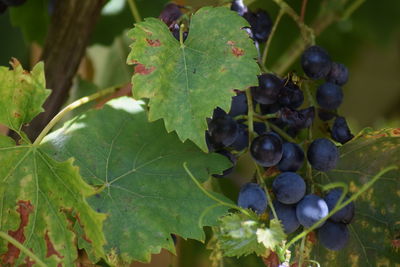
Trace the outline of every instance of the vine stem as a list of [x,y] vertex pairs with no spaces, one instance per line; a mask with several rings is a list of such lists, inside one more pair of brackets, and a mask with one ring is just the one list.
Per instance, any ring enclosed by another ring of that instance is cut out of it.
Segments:
[[268,38],[267,42],[263,51],[263,53],[261,61],[261,65],[265,68],[266,62],[267,57],[271,42],[272,39],[276,31],[278,25],[281,19],[284,14],[285,13],[283,9],[280,9],[270,34]]
[[112,93],[121,87],[119,86],[114,86],[100,91],[89,96],[84,97],[77,100],[73,102],[60,111],[46,126],[39,135],[34,142],[33,145],[39,145],[43,139],[56,124],[69,112],[89,102],[104,96]]
[[299,257],[298,266],[303,266],[303,261],[304,251],[306,236],[304,236],[301,241]]
[[[292,245],[299,240],[318,227],[330,217],[338,211],[349,204],[351,202],[355,200],[363,193],[367,190],[380,178],[385,174],[388,172],[398,169],[400,167],[394,166],[390,166],[382,170],[377,174],[356,193],[354,194],[348,199],[340,204],[337,204],[332,211],[329,212],[327,216],[323,218],[319,221],[312,225],[312,226],[295,237],[285,246],[285,249],[289,249],[291,245]],[[343,198],[343,194],[342,193],[341,199]]]
[[248,107],[248,112],[247,116],[248,122],[249,142],[249,147],[250,147],[252,139],[253,139],[254,131],[253,118],[254,114],[253,103],[251,92],[251,88],[250,87],[246,89],[246,96]]
[[129,0],[127,1],[130,7],[130,9],[136,23],[141,22],[142,20],[142,19],[138,10],[135,0]]
[[289,135],[283,130],[279,127],[272,123],[268,123],[269,127],[270,127],[275,131],[281,136],[288,141],[293,143],[297,143],[297,141]]
[[187,162],[184,162],[183,165],[184,168],[187,173],[192,180],[201,191],[211,199],[212,199],[222,205],[225,206],[229,207],[233,209],[238,210],[249,217],[254,219],[257,220],[259,219],[255,217],[246,210],[236,205],[232,204],[226,202],[221,200],[214,196],[206,190],[194,176],[188,168],[187,166]]
[[303,0],[302,2],[301,11],[300,19],[303,23],[304,22],[305,12],[306,12],[307,2],[308,2],[307,0]]
[[18,241],[6,233],[2,231],[0,231],[0,237],[12,244],[19,249],[33,260],[35,261],[35,263],[42,267],[46,267],[48,266],[33,253],[31,251]]
[[341,19],[345,20],[349,18],[352,14],[355,11],[367,0],[356,0],[347,8],[343,14],[342,18]]

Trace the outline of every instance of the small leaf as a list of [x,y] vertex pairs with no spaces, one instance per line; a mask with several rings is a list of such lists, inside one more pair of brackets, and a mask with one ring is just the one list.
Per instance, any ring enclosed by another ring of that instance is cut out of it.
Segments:
[[0,122],[17,132],[21,135],[21,127],[32,120],[38,114],[43,111],[42,105],[47,97],[50,93],[50,90],[47,90],[45,86],[44,64],[41,62],[36,65],[30,73],[24,70],[19,62],[15,58],[12,62],[13,70],[10,70],[6,67],[0,67]]
[[283,240],[285,240],[286,236],[278,220],[274,219],[273,218],[270,222],[270,228],[259,228],[256,233],[258,242],[263,244],[265,247],[270,249],[274,251],[276,246],[282,243]]
[[259,74],[259,68],[255,60],[257,53],[255,47],[247,34],[242,28],[249,25],[245,20],[233,12],[224,7],[213,8],[204,7],[191,17],[189,34],[183,46],[176,40],[163,22],[154,18],[149,18],[135,26],[129,33],[129,37],[134,40],[131,46],[132,50],[128,57],[127,62],[135,65],[135,73],[132,78],[134,98],[150,98],[150,105],[149,120],[154,121],[163,118],[167,132],[176,131],[179,137],[183,141],[190,139],[204,151],[207,151],[204,133],[207,128],[206,118],[211,116],[214,108],[218,106],[228,111],[230,107],[231,98],[234,94],[233,89],[243,90],[253,85],[257,85],[257,74]]
[[[0,204],[1,208],[0,217],[0,230],[6,232],[25,246],[50,266],[73,266],[77,257],[76,236],[72,228],[73,221],[77,221],[82,229],[81,238],[85,238],[91,244],[89,252],[98,258],[104,255],[103,248],[105,241],[102,232],[102,224],[105,216],[92,210],[83,197],[94,194],[94,190],[81,179],[77,168],[72,166],[72,159],[62,162],[58,162],[52,159],[38,147],[31,145],[16,146],[12,139],[0,135]],[[31,266],[32,261],[17,248],[4,240],[0,240],[0,266],[20,266],[24,264]]]
[[257,231],[264,227],[259,222],[252,219],[241,213],[232,213],[226,216],[225,216],[220,219],[220,223],[218,231],[215,233],[221,249],[224,253],[225,256],[234,256],[239,257],[248,255],[252,253],[256,253],[258,255],[263,255],[266,251],[266,247],[262,243],[258,242],[258,238]]
[[[311,256],[320,262],[322,266],[394,266],[400,264],[400,258],[394,241],[400,237],[400,203],[399,199],[400,185],[400,170],[388,172],[384,177],[382,177],[368,190],[361,195],[355,202],[355,216],[352,222],[348,225],[350,233],[350,240],[345,248],[337,252],[330,251],[317,244]],[[348,184],[350,193],[355,193],[366,183],[383,168],[392,165],[400,166],[400,128],[395,129],[384,129],[379,131],[365,130],[354,139],[340,147],[340,158],[337,168],[327,173],[316,173],[315,178],[319,183],[344,182]]]
[[[185,238],[191,238],[204,241],[205,236],[202,227],[206,225],[215,225],[219,217],[226,213],[227,207],[216,206],[216,202],[205,195],[193,182],[182,167],[185,161],[191,172],[202,182],[206,181],[211,173],[220,173],[230,165],[226,159],[218,154],[205,154],[190,142],[181,143],[175,133],[167,134],[161,121],[149,123],[140,102],[125,97],[110,101],[100,110],[90,111],[72,120],[46,138],[47,151],[56,154],[60,160],[73,156],[77,159],[76,163],[79,167],[82,175],[88,183],[99,188],[99,193],[89,199],[89,203],[98,211],[109,215],[103,228],[107,241],[106,249],[108,253],[117,252],[126,263],[134,260],[149,261],[152,253],[159,253],[162,247],[174,252],[175,247],[169,234],[173,233]],[[216,195],[219,199],[224,197]]]

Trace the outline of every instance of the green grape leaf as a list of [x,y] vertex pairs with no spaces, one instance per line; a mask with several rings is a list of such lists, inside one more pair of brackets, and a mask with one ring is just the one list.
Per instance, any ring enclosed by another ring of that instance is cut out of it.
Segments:
[[47,97],[51,92],[45,88],[44,63],[39,63],[34,67],[30,73],[24,70],[19,62],[14,59],[11,64],[14,70],[10,70],[6,67],[0,67],[0,122],[17,132],[21,135],[21,127],[32,120],[38,114],[43,111],[42,105]]
[[213,8],[206,7],[199,10],[191,18],[189,34],[186,40],[182,45],[176,40],[163,22],[154,18],[149,18],[135,26],[127,35],[134,40],[126,63],[135,65],[135,72],[132,78],[134,98],[149,98],[149,121],[163,118],[167,132],[176,131],[179,137],[183,141],[190,139],[204,151],[207,151],[204,133],[207,128],[206,118],[212,116],[213,109],[218,106],[229,112],[231,99],[234,94],[234,89],[244,90],[250,86],[257,85],[257,75],[260,71],[255,59],[257,55],[255,47],[248,35],[242,28],[249,25],[245,20],[233,12],[224,7]]
[[[382,177],[368,190],[361,195],[355,202],[355,217],[349,226],[350,238],[349,242],[345,248],[337,252],[327,250],[317,243],[310,259],[315,259],[324,266],[397,266],[400,262],[399,252],[400,226],[400,203],[399,199],[400,185],[400,170],[389,172]],[[350,194],[356,192],[383,168],[392,165],[400,166],[400,128],[396,129],[386,129],[378,131],[365,130],[354,139],[340,148],[340,159],[336,168],[328,173],[316,173],[315,180],[320,183],[343,182],[349,185]]]
[[266,248],[263,243],[258,241],[258,236],[257,232],[264,230],[266,228],[260,222],[256,221],[241,213],[231,213],[230,215],[224,216],[220,219],[220,223],[216,232],[215,233],[220,249],[223,251],[224,255],[230,257],[234,256],[239,257],[255,253],[260,256],[266,252]]
[[[108,215],[103,228],[107,242],[106,249],[111,254],[119,254],[125,263],[132,260],[149,261],[152,253],[159,253],[162,247],[174,252],[175,248],[170,234],[174,233],[184,238],[191,238],[204,241],[203,226],[216,224],[219,217],[226,213],[227,208],[219,206],[199,189],[184,170],[182,163],[186,162],[191,172],[202,182],[206,181],[211,173],[220,173],[231,165],[227,159],[218,154],[205,154],[190,142],[182,143],[174,133],[167,134],[161,121],[149,123],[140,102],[127,97],[111,100],[100,110],[90,111],[66,123],[63,127],[46,137],[45,141],[48,151],[61,160],[73,156],[80,169],[81,174],[88,183],[99,188],[98,193],[87,200],[98,211]],[[217,197],[224,199],[222,195]]]
[[270,222],[270,228],[260,228],[256,231],[257,239],[258,242],[263,244],[266,248],[268,248],[275,251],[275,247],[280,244],[285,240],[286,236],[279,221],[273,218]]
[[[105,240],[102,230],[102,225],[105,218],[104,214],[96,213],[86,201],[84,197],[95,194],[93,188],[86,184],[79,175],[78,168],[73,166],[72,159],[62,162],[55,161],[38,146],[28,145],[15,146],[14,141],[10,137],[0,136],[0,231],[6,232],[29,249],[49,266],[73,266],[78,256],[75,239],[79,237],[84,239],[91,243],[89,252],[99,257],[104,256],[103,247]],[[4,240],[0,240],[0,266],[30,266],[34,263],[16,247]],[[78,222],[82,230],[81,235],[75,234],[72,228],[74,221]]]

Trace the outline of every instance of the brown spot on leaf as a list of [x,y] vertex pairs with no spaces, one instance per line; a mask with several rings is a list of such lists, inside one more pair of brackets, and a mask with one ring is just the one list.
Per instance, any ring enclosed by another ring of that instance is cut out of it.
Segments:
[[[25,235],[24,234],[24,228],[28,225],[30,212],[31,213],[32,213],[34,208],[30,202],[30,201],[19,200],[18,202],[18,206],[17,211],[20,215],[20,225],[16,231],[9,230],[8,233],[9,235],[18,241],[23,244],[26,239]],[[9,265],[13,266],[15,261],[19,256],[20,252],[20,250],[16,247],[13,244],[9,243],[7,252],[2,256],[2,260],[5,265]]]
[[[80,226],[84,231],[84,226],[81,222],[80,219],[79,214],[75,214],[74,216],[76,220],[76,221]],[[91,243],[92,243],[92,239],[91,241],[86,235],[86,233],[87,232],[83,231],[84,232],[82,236],[82,237],[86,242]]]
[[13,116],[16,118],[20,118],[21,116],[22,115],[17,112],[14,112]]
[[235,42],[230,40],[226,42],[228,43],[227,44],[231,46],[235,45]]
[[47,250],[46,256],[47,258],[53,256],[51,255],[56,255],[57,257],[61,259],[64,258],[54,247],[53,243],[52,243],[48,234],[48,231],[46,231],[45,235],[45,239]]
[[138,63],[137,64],[134,69],[134,72],[141,75],[147,75],[151,73],[155,70],[155,67],[153,66],[149,68],[145,68],[147,67],[142,64]]
[[280,263],[279,264],[279,259],[277,254],[276,253],[271,251],[268,257],[263,257],[262,259],[265,265],[265,266],[270,267],[278,267]]
[[244,54],[244,50],[240,48],[236,47],[232,47],[231,49],[233,54],[237,57],[243,56]]
[[400,135],[400,128],[397,128],[393,130],[393,135]]
[[161,46],[161,43],[158,39],[154,40],[146,38],[147,43],[151,46],[153,47],[157,47]]

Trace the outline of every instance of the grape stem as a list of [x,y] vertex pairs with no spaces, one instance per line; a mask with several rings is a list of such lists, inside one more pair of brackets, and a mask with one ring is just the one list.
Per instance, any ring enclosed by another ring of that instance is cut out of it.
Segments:
[[206,190],[194,176],[188,168],[187,166],[187,162],[185,162],[184,161],[183,166],[186,172],[199,189],[206,195],[211,199],[224,206],[237,210],[241,212],[247,216],[253,219],[258,220],[258,218],[253,215],[246,210],[238,206],[224,201],[219,199]]
[[[309,233],[316,229],[318,227],[330,217],[338,211],[346,206],[350,203],[355,200],[363,193],[367,190],[380,178],[385,174],[391,171],[396,170],[400,167],[394,166],[389,166],[378,173],[367,183],[363,185],[363,186],[360,190],[345,201],[340,203],[339,200],[337,205],[329,212],[327,216],[323,218],[301,233],[292,239],[285,247],[285,249],[289,249],[291,245],[292,245],[296,242],[301,239]],[[342,195],[340,199],[344,199],[344,195],[342,192]]]
[[0,237],[7,241],[16,247],[21,251],[24,253],[33,260],[36,262],[34,263],[42,267],[46,267],[48,266],[33,253],[27,248],[22,244],[11,236],[6,233],[2,231],[0,231]]
[[126,2],[128,2],[132,15],[136,23],[138,23],[142,21],[142,19],[138,10],[135,0],[129,0]]
[[278,25],[281,19],[284,14],[285,13],[283,9],[280,9],[280,10],[277,16],[274,24],[270,34],[268,38],[267,42],[263,51],[263,53],[261,61],[261,65],[266,69],[265,64],[266,66],[266,61],[268,53],[270,47],[271,41],[276,31]]
[[73,102],[60,111],[46,126],[39,135],[34,142],[33,145],[39,145],[44,138],[57,123],[69,112],[87,103],[102,97],[106,95],[108,95],[114,92],[122,86],[113,86],[95,93],[89,96],[84,97],[77,100]]
[[251,92],[251,88],[250,87],[246,89],[246,95],[248,107],[248,112],[247,116],[248,122],[249,142],[249,147],[250,147],[252,139],[253,139],[254,132],[253,117],[254,116],[253,103]]
[[293,143],[297,143],[297,141],[289,135],[283,130],[279,127],[272,123],[268,123],[269,128],[270,127],[281,136],[288,141]]
[[303,266],[303,261],[304,251],[306,236],[303,236],[301,240],[300,251],[299,255],[298,266]]

